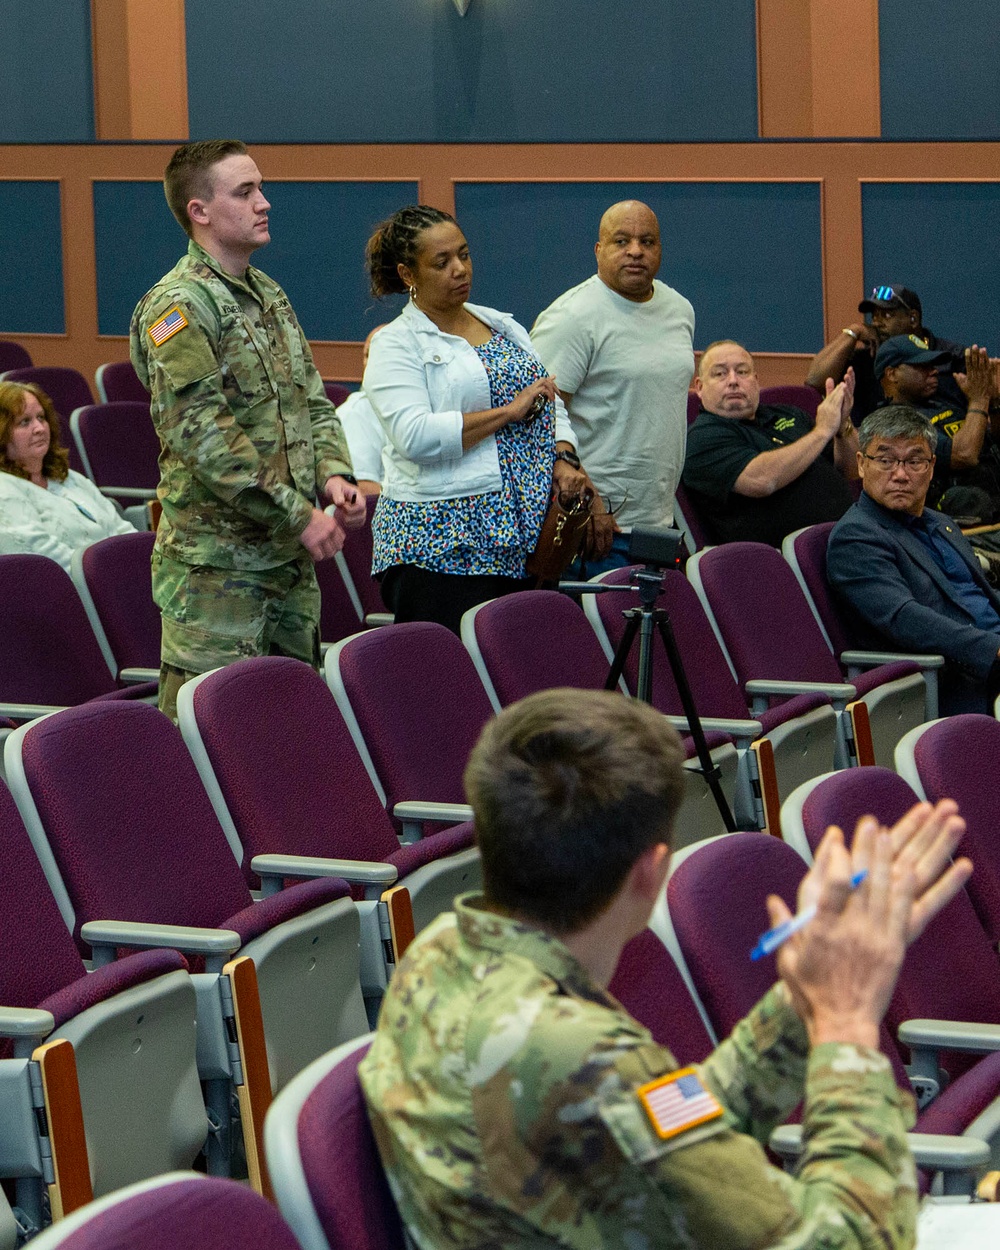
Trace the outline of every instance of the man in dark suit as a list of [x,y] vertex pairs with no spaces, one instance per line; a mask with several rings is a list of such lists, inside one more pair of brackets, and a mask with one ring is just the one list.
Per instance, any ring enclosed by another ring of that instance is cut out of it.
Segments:
[[860,427],[858,462],[864,493],[832,530],[827,555],[827,574],[832,587],[858,621],[859,632],[875,644],[889,642],[908,651],[944,654],[946,661],[941,687],[941,712],[987,711],[1000,688],[1000,600],[987,583],[971,547],[952,519],[924,506],[934,467],[935,430],[925,416],[907,405],[889,405],[869,415]]

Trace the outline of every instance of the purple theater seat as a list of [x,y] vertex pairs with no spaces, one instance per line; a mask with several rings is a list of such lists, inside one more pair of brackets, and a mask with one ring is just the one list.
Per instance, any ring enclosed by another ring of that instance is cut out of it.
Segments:
[[320,636],[323,643],[336,642],[361,630],[364,626],[341,572],[338,562],[333,558],[316,563],[315,568],[321,596]]
[[[886,1019],[894,1034],[904,1020],[926,1018],[1000,1024],[1000,957],[979,921],[968,893],[963,890],[938,914],[918,940],[910,947]],[[863,815],[872,814],[887,828],[896,823],[919,799],[905,780],[889,769],[876,767],[844,771],[819,781],[802,804],[802,828],[810,848],[814,851],[828,826],[837,824],[849,835]],[[953,1077],[975,1066],[978,1056],[948,1051],[942,1057],[941,1064]]]
[[21,345],[11,340],[0,340],[0,372],[32,367],[33,363],[30,353]]
[[138,699],[155,694],[155,682],[119,691],[71,578],[59,564],[43,555],[0,555],[0,702],[57,706],[74,705],[114,693],[115,697]]
[[387,626],[340,642],[327,654],[326,676],[344,715],[353,714],[386,797],[386,805],[391,812],[396,803],[417,798],[433,802],[465,803],[462,776],[469,754],[485,724],[494,712],[470,657],[458,638],[443,626],[428,621]]
[[152,597],[150,558],[156,536],[150,532],[139,532],[132,534],[114,535],[90,545],[80,555],[79,565],[85,588],[106,638],[118,673],[127,668],[159,668],[161,620],[160,613]]
[[365,615],[372,613],[384,614],[388,610],[382,598],[379,582],[372,576],[372,556],[373,552],[372,523],[379,496],[368,496],[366,500],[367,518],[365,525],[361,528],[347,531],[342,554]]
[[804,411],[814,418],[821,399],[820,393],[810,386],[802,385],[776,385],[760,389],[760,403],[764,405],[785,405],[794,407]]
[[402,1227],[379,1159],[356,1070],[368,1049],[367,1043],[343,1059],[316,1085],[300,1109],[298,1120],[298,1148],[309,1194],[331,1250],[403,1250]]
[[199,741],[243,848],[242,868],[249,882],[255,879],[249,864],[257,854],[279,853],[393,863],[403,885],[407,873],[474,844],[471,821],[402,848],[328,687],[307,664],[283,656],[245,659],[206,676],[192,687],[193,725],[182,710],[181,725],[193,751]]
[[997,831],[1000,824],[1000,804],[996,793],[997,778],[1000,774],[1000,722],[986,715],[963,714],[950,717],[929,726],[917,740],[914,749],[914,761],[926,797],[934,803],[945,797],[956,800],[967,827],[963,848],[976,865],[967,889],[980,921],[994,946],[1000,941],[1000,859],[997,854]]
[[648,927],[625,946],[608,990],[637,1020],[645,1026],[660,1045],[668,1047],[681,1066],[703,1061],[714,1048],[714,1043],[695,1002],[674,961],[658,936]]
[[791,565],[805,592],[835,655],[858,645],[849,633],[846,620],[840,611],[826,577],[826,555],[829,536],[836,522],[825,522],[808,527],[788,536],[783,543],[783,554]]
[[178,1250],[182,1247],[216,1250],[300,1250],[298,1242],[273,1205],[245,1185],[225,1179],[176,1172],[129,1187],[74,1212],[41,1234],[37,1241],[38,1250]]
[[151,418],[148,398],[143,402],[89,403],[73,411],[71,419],[72,432],[89,476],[100,488],[126,507],[153,498],[160,478],[159,467],[160,442]]
[[145,404],[148,416],[150,398],[149,393],[140,380],[130,360],[103,363],[96,371],[95,382],[98,394],[103,403],[133,402]]
[[[75,912],[74,935],[82,946],[80,927],[89,920],[108,919],[243,930],[248,936],[250,893],[175,725],[146,703],[99,703],[72,708],[26,727],[20,747],[27,784],[59,872],[68,889]],[[310,905],[343,897],[349,892],[345,881],[333,879],[294,886],[266,900],[272,924],[300,914],[304,897]]]

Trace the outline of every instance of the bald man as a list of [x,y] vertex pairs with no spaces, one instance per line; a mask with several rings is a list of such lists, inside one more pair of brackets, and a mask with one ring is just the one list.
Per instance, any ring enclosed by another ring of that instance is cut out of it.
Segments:
[[601,219],[596,247],[597,273],[563,294],[539,315],[530,336],[547,370],[556,377],[578,441],[579,454],[597,491],[615,513],[599,518],[586,557],[588,575],[626,564],[630,532],[634,526],[672,525],[675,493],[685,456],[687,390],[694,370],[693,344],[694,310],[687,299],[656,278],[661,259],[660,227],[653,210],[639,201],[626,201],[610,206]]

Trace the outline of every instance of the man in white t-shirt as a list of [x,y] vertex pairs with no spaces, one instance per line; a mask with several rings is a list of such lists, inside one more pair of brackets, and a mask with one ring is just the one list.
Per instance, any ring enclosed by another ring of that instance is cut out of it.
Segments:
[[597,274],[564,293],[539,315],[530,335],[547,370],[556,378],[578,440],[580,456],[600,496],[615,513],[598,519],[587,555],[588,574],[626,564],[629,536],[633,526],[672,525],[675,493],[685,459],[687,391],[694,369],[693,344],[694,312],[689,300],[656,278],[661,259],[659,224],[651,208],[635,200],[613,204],[602,217],[596,246]]

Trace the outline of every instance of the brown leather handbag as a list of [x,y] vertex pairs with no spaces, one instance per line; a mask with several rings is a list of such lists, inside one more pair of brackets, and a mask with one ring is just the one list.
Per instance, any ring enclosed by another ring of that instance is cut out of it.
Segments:
[[594,492],[589,487],[573,493],[553,491],[548,509],[534,550],[525,563],[527,574],[536,578],[539,583],[556,582],[580,552],[591,520]]

